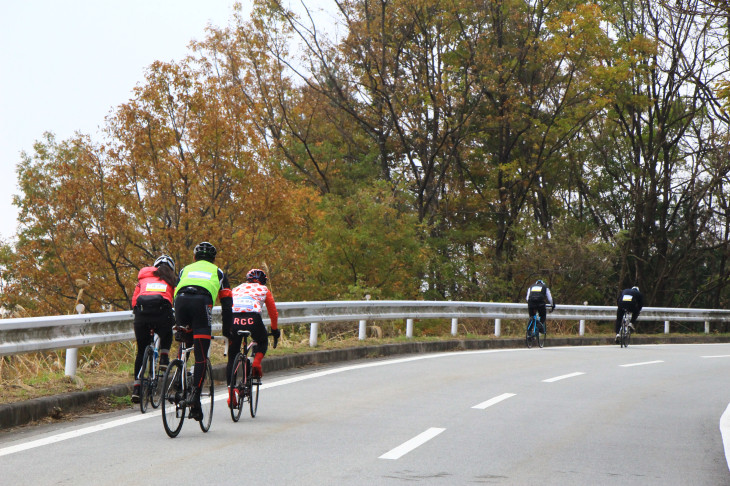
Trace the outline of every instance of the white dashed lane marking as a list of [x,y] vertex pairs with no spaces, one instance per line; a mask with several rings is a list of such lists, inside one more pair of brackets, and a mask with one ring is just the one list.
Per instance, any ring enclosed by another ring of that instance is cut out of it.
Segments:
[[429,428],[429,429],[379,457],[381,459],[386,459],[395,460],[417,448],[446,430],[443,428]]
[[515,393],[505,393],[498,396],[478,404],[470,408],[479,409],[483,410],[502,401],[515,396]]
[[655,360],[657,361],[652,361],[635,363],[619,365],[619,366],[624,367],[630,367],[647,365],[654,364],[662,363],[665,361],[659,360]]
[[573,377],[579,376],[585,374],[584,372],[575,372],[573,373],[572,373],[555,377],[543,380],[542,381],[546,383],[550,383]]

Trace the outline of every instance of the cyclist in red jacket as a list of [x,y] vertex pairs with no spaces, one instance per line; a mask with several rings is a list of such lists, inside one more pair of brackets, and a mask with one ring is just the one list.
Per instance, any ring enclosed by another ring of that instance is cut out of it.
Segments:
[[140,381],[137,377],[141,367],[145,349],[152,342],[151,329],[160,336],[160,368],[165,370],[169,362],[169,351],[172,341],[172,329],[175,319],[173,311],[173,293],[178,280],[175,271],[175,264],[172,258],[166,255],[160,255],[151,267],[143,267],[138,274],[138,279],[132,299],[132,305],[134,316],[134,330],[137,343],[137,353],[134,366],[134,374],[135,378],[132,399],[133,403],[138,403],[140,399]]
[[247,330],[251,332],[251,337],[257,344],[257,351],[252,364],[252,374],[256,377],[262,377],[262,370],[261,363],[268,348],[268,340],[267,331],[261,316],[262,311],[265,304],[270,320],[272,333],[276,340],[281,336],[278,327],[278,314],[272,292],[266,287],[267,277],[265,271],[258,269],[251,269],[246,276],[247,281],[232,290],[233,302],[233,320],[230,329],[226,327],[224,321],[223,335],[229,337],[228,360],[226,371],[227,382],[229,387],[234,360],[241,347],[242,337],[237,334],[237,330]]

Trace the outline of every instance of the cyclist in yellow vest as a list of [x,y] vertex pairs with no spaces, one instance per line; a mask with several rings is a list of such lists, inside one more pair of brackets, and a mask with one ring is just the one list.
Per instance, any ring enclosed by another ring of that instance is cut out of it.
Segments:
[[185,338],[186,346],[194,345],[195,363],[193,377],[194,390],[190,403],[191,416],[197,420],[202,420],[202,410],[200,404],[200,394],[204,373],[204,369],[212,335],[212,309],[216,299],[220,300],[222,312],[223,328],[230,328],[232,320],[232,294],[227,276],[214,263],[217,252],[216,248],[209,242],[202,242],[194,248],[195,262],[183,268],[180,273],[180,280],[175,290],[175,315],[177,325],[189,329]]

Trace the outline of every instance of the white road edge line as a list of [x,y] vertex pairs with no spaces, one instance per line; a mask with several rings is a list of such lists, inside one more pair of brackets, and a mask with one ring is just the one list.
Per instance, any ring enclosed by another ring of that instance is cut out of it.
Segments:
[[730,357],[730,355],[712,355],[708,356],[701,356],[701,358],[726,358]]
[[[466,351],[437,353],[418,356],[350,365],[317,372],[309,373],[262,384],[260,390],[286,385],[348,371],[429,359],[433,359],[461,354],[488,354],[508,352],[525,352],[525,349],[520,348],[516,349],[501,349]],[[159,418],[161,414],[161,409],[143,414],[134,415],[73,430],[54,434],[27,442],[0,448],[0,457],[11,454],[51,444],[132,423],[153,418]],[[227,389],[225,391],[215,394],[214,400],[217,401],[228,399]]]
[[721,416],[719,426],[721,433],[724,449],[727,465],[730,470],[730,403],[725,411]]
[[502,401],[515,396],[515,393],[505,393],[498,396],[478,404],[470,408],[479,409],[483,410]]
[[565,379],[574,377],[579,376],[585,374],[585,372],[576,372],[572,373],[555,377],[543,380],[541,381],[548,383],[550,383]]
[[627,367],[640,366],[654,364],[662,363],[665,361],[661,360],[655,360],[657,361],[652,361],[635,363],[619,365],[621,367]]
[[435,437],[447,429],[443,428],[438,428],[432,427],[422,433],[379,457],[379,459],[385,459],[396,460],[411,451]]

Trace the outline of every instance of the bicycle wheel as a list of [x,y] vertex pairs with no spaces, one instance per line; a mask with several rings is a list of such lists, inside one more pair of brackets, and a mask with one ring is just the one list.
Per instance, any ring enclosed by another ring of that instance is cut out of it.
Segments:
[[538,328],[536,335],[539,347],[542,348],[544,347],[546,338],[546,332],[544,333],[540,333]]
[[162,412],[163,425],[168,436],[172,438],[176,437],[180,431],[186,415],[186,409],[182,395],[182,380],[184,377],[184,368],[182,360],[176,359],[169,364],[165,373],[161,384],[163,389]]
[[139,372],[140,386],[140,399],[139,404],[141,413],[145,413],[150,399],[150,381],[153,359],[152,354],[153,352],[151,347],[147,346],[144,351],[142,364]]
[[534,323],[532,319],[528,322],[528,323],[526,331],[526,344],[527,348],[531,348],[533,343],[532,344],[533,336],[533,329]]
[[630,330],[628,324],[630,322],[625,315],[620,329],[620,343],[621,347],[628,347],[629,341],[629,336]]
[[[244,400],[244,394],[242,393],[244,385],[244,367],[242,364],[242,357],[241,353],[238,353],[234,361],[231,376],[229,391],[229,408],[232,420],[236,423],[240,418]],[[234,400],[238,403],[234,406],[233,405]]]
[[154,361],[153,368],[155,372],[154,374],[154,378],[150,380],[150,403],[152,407],[156,409],[160,406],[161,400],[163,393],[162,376],[160,372],[159,355],[158,359]]
[[214,397],[214,389],[212,365],[209,359],[206,359],[206,364],[203,381],[200,394],[201,404],[201,408],[203,412],[203,418],[199,422],[201,430],[204,432],[208,431],[211,425],[213,415]]
[[253,419],[256,416],[258,403],[259,389],[260,383],[260,378],[251,378],[249,374],[250,381],[249,382],[249,398],[250,414]]

